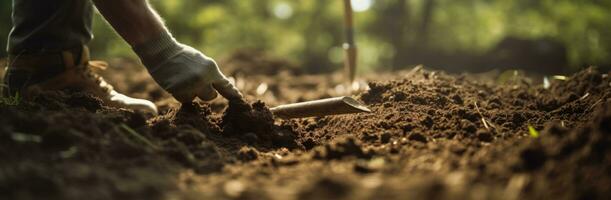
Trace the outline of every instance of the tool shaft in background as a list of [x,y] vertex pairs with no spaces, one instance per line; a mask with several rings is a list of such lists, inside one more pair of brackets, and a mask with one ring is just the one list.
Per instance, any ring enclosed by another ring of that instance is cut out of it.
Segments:
[[330,115],[346,114],[364,112],[372,112],[365,105],[350,97],[345,96],[339,97],[317,100],[297,103],[278,106],[270,109],[273,114],[278,117],[285,119],[295,118],[316,117],[320,117]]
[[357,58],[357,49],[354,38],[354,31],[353,12],[351,2],[351,0],[344,0],[344,25],[346,37],[346,41],[343,46],[345,53],[345,58],[344,65],[345,71],[346,81],[348,81],[348,85],[350,85],[354,82],[355,78],[356,70],[357,62],[356,64]]

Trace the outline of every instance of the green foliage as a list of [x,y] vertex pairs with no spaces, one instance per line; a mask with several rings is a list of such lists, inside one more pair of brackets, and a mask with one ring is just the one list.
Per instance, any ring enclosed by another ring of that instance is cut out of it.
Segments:
[[[466,54],[481,55],[492,49],[503,39],[511,36],[528,39],[550,38],[565,45],[570,65],[578,67],[588,64],[611,63],[611,12],[611,1],[589,0],[472,0],[466,1],[444,0],[373,0],[373,6],[369,10],[355,14],[356,37],[359,50],[359,66],[362,72],[382,66],[402,66],[409,62],[410,56],[425,51],[459,55]],[[221,57],[239,49],[260,49],[300,63],[311,71],[329,71],[342,66],[343,20],[342,1],[314,0],[304,1],[270,0],[245,1],[240,0],[151,0],[151,2],[165,20],[170,29],[181,42],[194,46],[212,57]],[[130,49],[104,21],[100,16],[96,16],[94,30],[96,37],[91,44],[95,57],[135,56]],[[10,1],[0,1],[0,22],[0,37],[5,37],[10,29],[9,11]]]

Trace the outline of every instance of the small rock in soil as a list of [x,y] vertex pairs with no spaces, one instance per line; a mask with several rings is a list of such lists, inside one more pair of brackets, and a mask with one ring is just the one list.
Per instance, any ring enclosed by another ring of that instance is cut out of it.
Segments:
[[360,143],[355,138],[351,137],[346,137],[333,142],[324,146],[324,147],[317,149],[314,154],[314,158],[331,160],[334,159],[341,159],[350,156],[354,156],[360,158],[367,158],[368,156],[363,150]]
[[350,185],[344,182],[339,179],[333,178],[323,177],[317,181],[311,186],[300,193],[298,199],[307,200],[330,199],[344,199],[349,193],[352,189]]
[[520,157],[522,161],[522,165],[525,170],[535,170],[539,168],[545,163],[546,159],[546,155],[542,148],[534,147],[530,147],[521,151],[520,156]]
[[246,133],[242,135],[243,140],[249,144],[255,144],[257,142],[258,138],[258,137],[255,133],[249,132]]
[[317,146],[317,144],[315,140],[311,138],[308,138],[304,141],[300,143],[305,147],[306,150],[310,150],[316,146]]
[[390,141],[391,137],[391,136],[390,132],[386,131],[387,132],[382,133],[380,137],[380,141],[383,143],[388,143]]
[[395,92],[393,96],[393,100],[396,101],[403,101],[407,99],[407,94],[403,92]]
[[494,137],[490,131],[486,130],[478,130],[476,134],[479,141],[486,142],[492,142],[494,139]]
[[250,161],[258,159],[259,155],[259,153],[255,148],[243,146],[238,152],[238,158],[243,161]]
[[363,135],[361,137],[362,140],[365,141],[374,141],[378,140],[378,135],[371,133],[363,133]]
[[416,141],[424,143],[427,143],[427,138],[423,135],[419,133],[413,133],[408,136],[408,138],[409,140]]

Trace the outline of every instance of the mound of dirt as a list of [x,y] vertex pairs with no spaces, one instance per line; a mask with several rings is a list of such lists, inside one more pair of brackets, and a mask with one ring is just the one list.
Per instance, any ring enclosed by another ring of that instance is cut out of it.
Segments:
[[279,126],[275,125],[273,115],[263,102],[258,101],[250,105],[244,102],[230,102],[228,107],[223,115],[221,124],[225,134],[235,135],[246,141],[250,144],[258,144],[270,147],[278,147],[295,148],[299,147],[295,141],[296,137],[290,125],[283,125]]
[[[208,104],[194,103],[149,120],[141,113],[103,106],[100,100],[87,94],[79,93],[52,92],[38,96],[30,102],[22,102],[18,105],[0,105],[0,116],[10,116],[0,118],[0,154],[2,162],[0,178],[0,190],[3,196],[12,199],[82,199],[92,195],[100,195],[100,199],[146,198],[153,199],[162,198],[178,188],[172,180],[181,169],[189,169],[199,174],[219,173],[226,164],[238,161],[243,157],[238,151],[246,145],[251,144],[263,147],[283,146],[296,148],[291,128],[276,126],[268,109],[261,103],[253,103],[255,109],[247,105],[248,111],[228,109],[226,116],[238,116],[237,122],[255,122],[255,124],[236,124],[231,136],[219,127],[219,118],[213,116]],[[259,135],[268,137],[251,142],[237,136],[249,135],[247,131],[253,131]],[[93,190],[86,190],[72,183],[83,183]],[[265,124],[257,129],[250,129],[248,125],[257,125],[258,123]],[[258,113],[267,113],[268,117],[261,119]]]
[[[557,198],[580,199],[603,199],[610,196],[611,142],[611,88],[609,74],[602,74],[591,67],[562,80],[553,80],[548,89],[520,80],[502,85],[476,80],[472,75],[452,75],[419,69],[374,77],[369,84],[370,90],[354,96],[374,111],[370,113],[289,120],[275,119],[264,102],[256,101],[249,103],[210,104],[199,102],[178,107],[168,106],[160,116],[151,117],[134,111],[103,106],[100,100],[86,94],[58,92],[44,94],[30,101],[22,101],[17,105],[0,102],[0,191],[0,199],[333,199],[497,199],[542,199]],[[312,85],[297,85],[302,82],[279,81],[271,83],[279,88],[293,88],[293,93],[276,96],[275,102],[293,101],[304,96],[319,97],[330,94],[322,90],[312,90]],[[303,79],[322,80],[326,77],[310,77]],[[151,94],[144,89],[140,95]]]

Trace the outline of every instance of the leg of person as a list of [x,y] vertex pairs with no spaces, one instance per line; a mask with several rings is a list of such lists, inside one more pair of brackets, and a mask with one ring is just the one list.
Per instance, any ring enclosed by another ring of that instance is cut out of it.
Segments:
[[26,98],[33,96],[42,91],[69,89],[73,91],[80,91],[89,93],[100,98],[107,104],[112,106],[132,108],[145,111],[156,112],[156,106],[150,101],[128,97],[117,92],[101,77],[91,70],[91,62],[89,62],[89,51],[85,45],[93,38],[91,29],[93,12],[93,3],[89,0],[47,0],[43,1],[29,0],[13,0],[13,27],[10,33],[7,50],[9,54],[8,69],[4,79],[6,87],[3,93],[7,95],[16,95],[17,93]]
[[57,75],[64,70],[64,62],[60,55],[62,51],[70,50],[76,55],[80,55],[82,45],[90,41],[92,37],[91,28],[93,10],[92,3],[88,0],[47,0],[43,1],[29,0],[12,0],[12,19],[13,27],[9,35],[7,50],[9,54],[8,69],[4,80],[5,84],[4,94],[14,95],[30,85],[39,83]]
[[90,0],[47,0],[43,1],[33,0],[13,0],[12,20],[13,26],[9,36],[8,47],[9,54],[23,54],[57,53],[69,49],[78,48],[90,41],[93,37],[91,29],[92,25],[93,6]]

